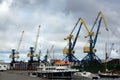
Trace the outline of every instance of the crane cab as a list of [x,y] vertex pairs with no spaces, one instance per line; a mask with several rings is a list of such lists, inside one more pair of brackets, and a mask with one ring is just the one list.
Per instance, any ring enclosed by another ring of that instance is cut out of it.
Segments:
[[[89,53],[90,51],[90,47],[86,46],[85,46],[83,50],[85,54],[86,53]],[[96,49],[93,48],[92,51],[94,54],[96,51]]]

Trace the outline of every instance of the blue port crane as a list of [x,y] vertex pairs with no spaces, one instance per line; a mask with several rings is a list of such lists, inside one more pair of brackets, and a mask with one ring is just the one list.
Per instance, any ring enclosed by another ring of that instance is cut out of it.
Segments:
[[[98,27],[97,27],[96,33],[94,39],[94,40],[92,35],[89,36],[89,46],[86,46],[84,47],[84,53],[89,53],[81,60],[81,63],[92,64],[92,63],[101,63],[101,59],[98,56],[95,55],[96,52],[95,46],[97,42],[99,31],[100,30],[100,24],[101,24],[101,22],[103,19],[104,25],[105,25],[106,31],[108,31],[108,28],[106,23],[106,21],[103,14],[102,14],[102,12],[99,12],[97,18],[95,20],[92,28],[92,27],[90,32],[93,32],[93,30],[95,28],[95,25],[96,25],[97,21],[100,22],[98,23]],[[99,21],[98,21],[99,20]]]
[[[78,37],[79,34],[81,29],[81,27],[83,24],[86,29],[88,33],[88,35],[84,37],[86,37],[92,35],[93,33],[89,31],[89,30],[85,22],[82,18],[79,18],[77,22],[72,30],[73,31],[69,34],[70,35],[63,39],[65,40],[69,40],[69,48],[64,48],[63,50],[63,54],[66,54],[66,56],[63,60],[63,61],[76,62],[80,62],[80,60],[75,57],[74,54],[75,53],[74,48],[76,44]],[[75,37],[74,41],[72,41],[73,37],[73,35],[72,35],[75,29],[79,22],[81,22],[79,28]]]

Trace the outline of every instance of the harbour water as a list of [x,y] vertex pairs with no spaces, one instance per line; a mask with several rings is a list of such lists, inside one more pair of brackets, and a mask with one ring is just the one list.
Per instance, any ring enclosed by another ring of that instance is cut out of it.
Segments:
[[[120,78],[101,78],[99,79],[93,79],[96,80],[120,80]],[[71,80],[69,79],[46,79],[49,80]],[[79,80],[91,80],[89,79],[76,79]],[[73,80],[77,80],[75,79],[70,79]]]
[[97,79],[100,80],[120,80],[120,78],[100,78],[102,79]]
[[[38,77],[34,77],[28,76],[28,71],[2,71],[4,72],[0,72],[0,80],[71,80],[69,79],[42,79]],[[99,79],[94,79],[97,80],[120,80],[120,78],[101,78]],[[91,80],[89,79],[76,79],[79,80]],[[75,79],[70,79],[73,80],[77,80]]]

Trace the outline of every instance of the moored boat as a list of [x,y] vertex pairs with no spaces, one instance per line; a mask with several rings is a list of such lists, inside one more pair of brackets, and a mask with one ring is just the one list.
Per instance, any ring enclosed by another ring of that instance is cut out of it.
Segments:
[[72,76],[75,72],[79,72],[78,71],[77,69],[73,69],[70,67],[70,63],[68,62],[57,62],[56,65],[52,66],[41,64],[40,65],[37,69],[37,70],[31,73],[37,76],[37,77],[51,79],[68,79],[72,78]]
[[120,74],[109,72],[100,72],[98,73],[100,77],[105,78],[120,78]]
[[82,80],[88,80],[99,79],[100,77],[99,76],[94,74],[90,72],[82,71],[84,72],[77,72],[73,74],[73,79],[77,80],[81,79]]

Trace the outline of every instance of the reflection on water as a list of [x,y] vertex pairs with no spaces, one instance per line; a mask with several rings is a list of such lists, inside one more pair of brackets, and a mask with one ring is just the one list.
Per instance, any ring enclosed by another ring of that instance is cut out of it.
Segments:
[[101,79],[97,79],[100,80],[120,80],[120,78],[99,78]]
[[[93,79],[96,80],[120,80],[120,78],[101,78],[99,79]],[[47,79],[48,80],[77,80],[75,79]],[[88,79],[83,79],[85,80],[90,80]],[[81,80],[82,80],[82,79],[78,79]],[[46,79],[45,79],[45,80],[46,80]]]

